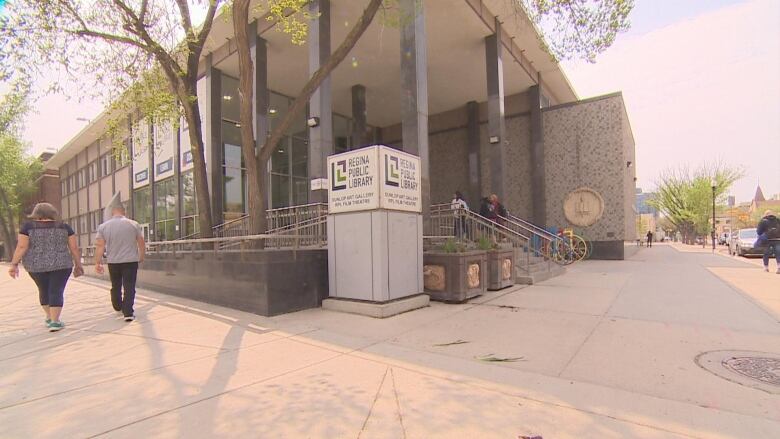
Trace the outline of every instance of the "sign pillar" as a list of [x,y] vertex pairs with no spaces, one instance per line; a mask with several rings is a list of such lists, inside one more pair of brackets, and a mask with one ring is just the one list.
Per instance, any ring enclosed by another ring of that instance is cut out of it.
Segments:
[[376,317],[385,317],[428,305],[428,296],[423,294],[422,256],[422,216],[421,165],[419,157],[385,146],[373,146],[328,157],[328,254],[330,298],[323,302],[324,308],[370,315]]

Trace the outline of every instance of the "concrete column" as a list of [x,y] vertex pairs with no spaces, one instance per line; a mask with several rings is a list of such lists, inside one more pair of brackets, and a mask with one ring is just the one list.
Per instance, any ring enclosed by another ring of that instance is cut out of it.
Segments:
[[495,34],[485,37],[488,108],[488,139],[490,146],[490,154],[491,190],[505,203],[506,196],[505,173],[504,169],[507,155],[507,144],[505,124],[503,71],[502,54],[501,29],[500,22],[496,18],[495,27]]
[[352,106],[352,130],[351,149],[353,149],[368,145],[367,127],[366,88],[362,85],[355,85],[351,88]]
[[427,42],[425,25],[424,2],[417,0],[399,0],[400,13],[402,18],[400,35],[401,65],[401,110],[402,132],[402,150],[420,157],[421,165],[421,185],[423,214],[427,215],[430,205],[429,150],[428,120],[427,51]]
[[[309,128],[309,179],[327,178],[327,157],[333,153],[332,95],[330,75],[321,84],[312,96],[309,102],[309,118],[319,118],[318,126]],[[313,0],[309,6],[310,12],[314,18],[310,24],[308,40],[309,50],[309,69],[311,77],[327,60],[331,54],[330,23],[331,25],[330,0]],[[309,196],[309,203],[322,202],[327,202],[327,188],[310,191]]]
[[529,88],[530,112],[530,127],[531,147],[530,156],[532,207],[533,216],[532,221],[536,224],[542,227],[546,227],[546,195],[545,172],[545,162],[544,139],[543,133],[544,129],[541,107],[541,74],[540,73],[537,84]]
[[210,175],[210,186],[212,205],[212,221],[215,226],[223,223],[224,197],[223,172],[222,168],[224,151],[221,138],[221,105],[222,101],[221,80],[221,71],[213,67],[210,56],[207,60],[206,79],[206,97],[207,101],[206,110],[207,114],[201,116],[202,120],[206,121],[207,128],[203,130],[204,140],[209,157],[207,165],[207,170]]
[[475,101],[471,101],[466,104],[467,118],[468,154],[469,173],[468,200],[469,206],[476,208],[479,204],[482,194],[481,157],[481,149],[479,117],[479,104]]

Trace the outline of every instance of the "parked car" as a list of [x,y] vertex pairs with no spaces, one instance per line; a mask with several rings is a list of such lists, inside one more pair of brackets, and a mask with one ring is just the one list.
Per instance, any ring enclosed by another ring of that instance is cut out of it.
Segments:
[[727,245],[729,241],[729,233],[724,233],[719,236],[718,243],[720,245]]
[[754,247],[754,245],[758,237],[757,235],[756,228],[748,228],[746,229],[741,229],[733,233],[729,242],[729,250],[730,254],[739,256],[758,255],[763,255],[763,249]]

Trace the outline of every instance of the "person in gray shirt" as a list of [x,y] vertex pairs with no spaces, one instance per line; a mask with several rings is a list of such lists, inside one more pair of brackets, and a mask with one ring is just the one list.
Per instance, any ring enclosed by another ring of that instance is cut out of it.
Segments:
[[108,269],[112,285],[111,292],[111,299],[114,310],[123,313],[125,321],[129,322],[135,319],[133,306],[136,292],[135,288],[139,263],[143,262],[145,254],[145,243],[142,229],[136,221],[126,218],[124,206],[118,205],[111,209],[112,217],[98,227],[96,240],[95,263],[95,269],[98,274],[104,274],[103,257],[105,252],[108,265]]

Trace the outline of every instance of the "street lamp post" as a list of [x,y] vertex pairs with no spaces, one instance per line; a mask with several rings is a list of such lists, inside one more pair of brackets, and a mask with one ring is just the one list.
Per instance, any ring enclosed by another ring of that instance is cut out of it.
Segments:
[[715,192],[716,194],[717,183],[714,177],[711,181],[712,195],[712,233],[711,231],[712,239],[712,249],[714,254],[716,248],[716,232],[715,203],[716,197]]

